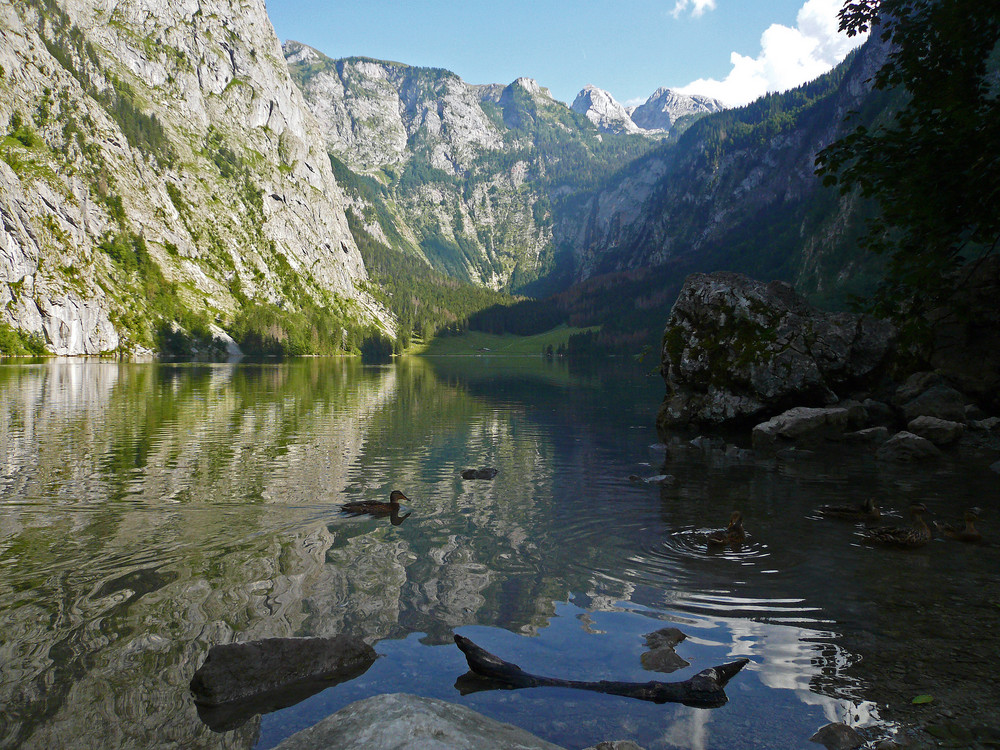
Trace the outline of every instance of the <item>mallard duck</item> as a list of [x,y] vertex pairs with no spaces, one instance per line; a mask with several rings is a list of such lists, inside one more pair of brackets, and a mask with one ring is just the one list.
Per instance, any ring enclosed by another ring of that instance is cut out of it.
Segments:
[[726,528],[710,532],[707,537],[707,542],[709,546],[721,546],[729,544],[739,544],[745,540],[746,534],[742,524],[742,513],[738,510],[734,510],[731,515],[729,522]]
[[900,547],[918,547],[927,543],[932,537],[930,529],[922,518],[927,509],[923,503],[915,503],[910,506],[911,525],[902,527],[897,526],[876,528],[866,531],[863,535],[864,540],[869,543]]
[[347,513],[356,515],[361,514],[384,515],[398,514],[400,506],[400,501],[405,501],[410,500],[400,490],[394,490],[390,493],[390,497],[388,502],[370,500],[349,502],[341,506],[341,511]]
[[825,517],[841,519],[866,521],[879,519],[882,516],[879,509],[873,498],[869,498],[859,505],[824,505],[817,508],[816,512]]
[[965,524],[964,528],[943,524],[935,523],[936,528],[947,538],[970,543],[978,543],[982,541],[982,535],[975,527],[975,522],[979,520],[979,508],[973,508],[966,511],[964,515]]

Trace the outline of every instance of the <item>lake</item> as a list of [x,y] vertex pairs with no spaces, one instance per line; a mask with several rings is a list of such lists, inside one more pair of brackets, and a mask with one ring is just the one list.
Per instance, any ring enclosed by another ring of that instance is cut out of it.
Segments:
[[[0,364],[0,747],[128,747],[268,748],[353,701],[383,692],[406,692],[453,701],[572,749],[611,739],[631,739],[646,748],[817,748],[807,738],[828,722],[844,721],[879,738],[901,723],[932,724],[946,734],[998,726],[1000,642],[1000,553],[996,544],[973,546],[941,539],[909,552],[863,545],[858,525],[820,518],[815,506],[875,498],[898,524],[910,501],[925,501],[933,518],[957,523],[968,506],[982,507],[984,531],[997,528],[998,479],[983,456],[919,466],[885,467],[858,451],[795,452],[766,460],[680,434],[662,446],[652,425],[665,388],[651,365],[624,360],[585,366],[533,357],[409,357],[381,367],[343,358],[231,364],[181,364],[67,360]],[[280,636],[330,636],[361,635],[381,656],[363,676],[227,731],[215,732],[200,719],[187,684],[212,645]],[[725,707],[701,709],[556,688],[459,693],[454,684],[467,668],[451,637],[456,632],[534,673],[585,680],[683,680],[704,668],[745,656],[752,662],[729,683]],[[669,625],[687,634],[676,653],[691,664],[669,675],[643,670],[644,635]],[[338,505],[358,499],[385,500],[394,488],[408,495],[406,522],[341,516]],[[702,531],[724,526],[733,508],[742,510],[749,539],[738,549],[707,550]],[[497,467],[493,480],[461,480],[463,468]],[[669,474],[664,483],[630,482],[630,478]]]

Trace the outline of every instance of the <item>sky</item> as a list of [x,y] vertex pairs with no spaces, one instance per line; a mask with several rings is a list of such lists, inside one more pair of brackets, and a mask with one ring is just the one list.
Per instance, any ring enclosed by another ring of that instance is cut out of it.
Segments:
[[609,91],[622,104],[641,104],[660,86],[713,96],[732,106],[747,103],[770,91],[783,91],[808,81],[829,70],[863,39],[842,36],[837,30],[837,14],[844,0],[491,0],[266,0],[269,15],[280,39],[300,41],[333,58],[363,56],[421,66],[449,69],[470,84],[507,83],[526,75],[549,89],[554,97],[569,104],[587,83]]

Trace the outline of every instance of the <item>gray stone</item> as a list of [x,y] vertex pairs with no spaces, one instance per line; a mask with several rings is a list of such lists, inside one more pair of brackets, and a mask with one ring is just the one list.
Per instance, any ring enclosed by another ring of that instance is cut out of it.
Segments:
[[889,431],[887,427],[883,425],[867,428],[844,434],[843,438],[845,442],[856,444],[880,444],[885,442],[889,436]]
[[953,388],[943,383],[939,383],[931,386],[914,397],[902,403],[901,409],[904,419],[908,422],[920,416],[928,416],[950,421],[965,423],[965,405],[966,401],[963,395]]
[[809,306],[788,284],[781,282],[762,283],[731,272],[689,275],[675,303],[664,334],[661,361],[668,392],[656,421],[662,437],[673,426],[761,421],[794,406],[825,407],[838,402],[837,392],[851,393],[877,376],[895,341],[895,330],[889,323],[868,316],[823,312]]
[[910,421],[907,427],[908,431],[925,438],[937,445],[948,445],[958,440],[964,432],[965,427],[961,423],[928,416],[920,416]]
[[773,449],[788,441],[796,441],[803,444],[812,444],[827,439],[837,439],[842,437],[847,429],[863,421],[863,409],[857,404],[850,407],[812,408],[808,407],[796,407],[782,413],[754,427],[752,433],[752,444],[756,450],[766,450]]
[[673,648],[686,639],[687,635],[675,627],[667,627],[645,635],[645,642],[648,648],[655,649],[666,646]]
[[996,473],[1000,474],[1000,461],[998,461],[990,465],[990,469]]
[[876,426],[880,426],[893,427],[896,423],[896,415],[892,408],[884,402],[868,398],[863,401],[862,404],[867,412],[869,421]]
[[638,127],[648,131],[656,131],[669,132],[680,117],[715,112],[725,109],[725,105],[717,99],[702,95],[687,95],[661,86],[645,102],[634,109],[631,114],[631,119]]
[[996,430],[1000,425],[1000,417],[991,417],[984,419],[975,421],[970,426],[978,430],[991,432]]
[[643,653],[640,657],[640,661],[643,668],[650,671],[669,673],[685,667],[690,666],[690,663],[676,653],[674,648],[670,646],[662,646]]
[[888,461],[913,461],[937,458],[941,455],[940,451],[932,442],[927,439],[906,431],[902,431],[894,435],[881,445],[876,454],[879,460]]
[[852,728],[842,723],[832,723],[823,727],[811,737],[809,741],[824,745],[829,750],[853,750],[863,745],[866,740]]
[[597,744],[597,745],[586,748],[583,750],[643,750],[643,748],[630,740],[623,740],[621,741],[604,741]]
[[544,741],[522,729],[496,721],[463,706],[435,699],[403,694],[384,694],[352,703],[310,728],[299,732],[277,745],[280,750],[417,750],[562,750],[558,746]]
[[218,645],[211,648],[205,661],[192,678],[190,687],[197,703],[202,705],[217,706],[243,700],[307,680],[337,680],[349,679],[365,672],[377,657],[373,648],[360,639],[345,634],[330,638],[276,638],[244,643]]

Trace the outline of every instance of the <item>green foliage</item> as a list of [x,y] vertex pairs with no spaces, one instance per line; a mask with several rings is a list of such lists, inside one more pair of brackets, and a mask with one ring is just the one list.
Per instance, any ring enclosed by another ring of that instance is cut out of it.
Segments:
[[[88,95],[100,103],[119,126],[131,146],[154,158],[161,167],[175,162],[176,155],[163,127],[156,116],[143,113],[137,104],[135,93],[129,85],[104,69],[94,47],[55,0],[23,0],[35,9],[44,20],[39,26],[39,33],[48,51],[81,85]],[[43,95],[36,118],[41,123],[48,120],[52,100]],[[103,76],[106,83],[103,87],[98,83]]]
[[38,134],[28,125],[21,125],[12,131],[11,136],[22,144],[25,148],[40,148],[45,146],[44,142]]
[[500,335],[507,333],[522,336],[530,336],[552,329],[566,322],[566,314],[551,301],[535,300],[517,300],[505,304],[492,306],[469,316],[467,325],[469,329]]
[[109,74],[108,78],[112,86],[111,90],[103,92],[99,98],[105,105],[108,112],[117,123],[131,146],[152,157],[162,166],[168,166],[175,161],[176,155],[165,131],[155,114],[147,115],[140,110],[135,102],[135,94],[127,83]]
[[336,311],[313,304],[307,304],[294,311],[259,302],[246,305],[237,316],[229,332],[245,354],[274,356],[329,355],[357,351],[365,337],[371,333],[346,316],[340,315]]
[[392,249],[372,237],[365,231],[360,218],[350,209],[347,213],[348,223],[371,279],[385,292],[384,302],[396,316],[399,322],[400,347],[406,348],[414,336],[426,340],[442,329],[448,327],[457,328],[459,323],[475,312],[508,299],[507,295],[460,282],[432,269],[423,261]]
[[964,0],[862,0],[846,3],[841,13],[841,28],[852,35],[870,29],[892,47],[887,61],[873,78],[877,89],[903,91],[907,95],[891,121],[875,128],[863,123],[820,153],[816,165],[826,184],[839,185],[842,193],[857,190],[876,201],[879,210],[862,242],[867,249],[888,259],[884,279],[868,305],[875,313],[894,316],[915,344],[927,337],[927,313],[946,310],[957,316],[969,315],[952,304],[957,272],[971,260],[996,251],[1000,242],[1000,160],[1000,90],[997,67],[1000,9],[996,4]]
[[12,327],[0,320],[0,355],[7,356],[40,356],[48,354],[44,339],[41,335],[28,333]]

